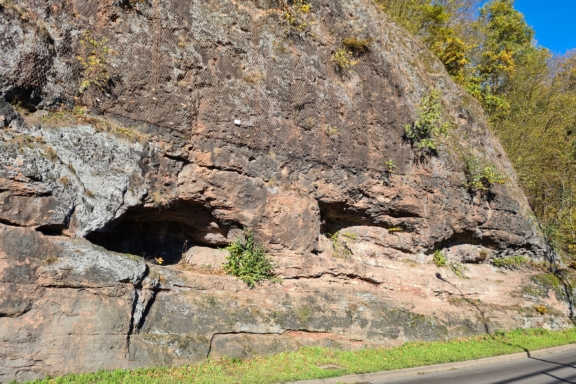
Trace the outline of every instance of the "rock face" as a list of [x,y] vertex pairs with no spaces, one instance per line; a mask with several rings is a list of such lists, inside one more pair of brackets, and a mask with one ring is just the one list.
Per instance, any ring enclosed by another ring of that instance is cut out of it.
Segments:
[[[212,357],[273,353],[309,345],[357,348],[445,338],[518,327],[568,328],[572,314],[570,276],[560,279],[531,269],[503,270],[489,265],[490,258],[523,255],[538,261],[554,261],[502,149],[489,132],[479,105],[452,82],[439,61],[366,0],[310,0],[311,11],[281,0],[236,1],[228,0],[152,2],[130,1],[17,1],[0,5],[0,315],[0,382],[111,368],[189,363]],[[274,260],[281,284],[263,284],[251,290],[217,268],[224,254],[217,250],[241,236],[243,227],[251,228]],[[422,155],[404,138],[404,127],[418,120],[417,104],[435,88],[442,90],[442,105],[454,127],[439,143],[437,155]],[[468,190],[463,157],[470,154],[495,164],[509,179],[486,194]],[[357,53],[352,68],[342,70],[332,58],[347,37],[370,41],[369,51]],[[435,251],[440,249],[455,268],[438,268],[431,262]],[[549,313],[541,314],[532,307],[546,304]]]

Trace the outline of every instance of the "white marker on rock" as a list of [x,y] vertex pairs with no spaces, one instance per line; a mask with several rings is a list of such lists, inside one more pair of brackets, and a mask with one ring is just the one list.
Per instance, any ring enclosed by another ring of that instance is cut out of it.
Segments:
[[236,120],[235,118],[234,123],[236,126],[240,126],[241,124],[241,120],[237,119]]

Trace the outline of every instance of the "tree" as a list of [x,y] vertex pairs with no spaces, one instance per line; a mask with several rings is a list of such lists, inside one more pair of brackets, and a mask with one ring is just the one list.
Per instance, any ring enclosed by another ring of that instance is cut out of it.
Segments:
[[523,55],[531,54],[534,49],[533,44],[534,32],[526,23],[522,14],[514,9],[514,0],[491,0],[480,9],[480,16],[476,26],[482,31],[485,38],[483,45],[479,47],[481,51],[481,58],[478,64],[479,76],[484,78],[488,85],[496,89],[505,81],[507,76],[516,69],[516,63]]
[[564,57],[552,57],[547,50],[534,44],[534,30],[528,26],[522,14],[514,9],[514,0],[490,0],[480,7],[477,0],[376,0],[395,20],[421,39],[444,64],[448,73],[472,95],[479,100],[488,116],[491,128],[497,135],[514,165],[535,213],[559,252],[576,260],[576,51]]

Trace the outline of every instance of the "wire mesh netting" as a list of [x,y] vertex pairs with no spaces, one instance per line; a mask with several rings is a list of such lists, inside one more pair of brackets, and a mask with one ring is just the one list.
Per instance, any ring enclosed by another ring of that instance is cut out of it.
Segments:
[[[277,154],[313,159],[330,165],[383,168],[382,156],[358,156],[358,152],[381,153],[383,148],[398,145],[397,138],[385,137],[384,131],[375,126],[385,124],[380,111],[397,107],[373,91],[374,87],[389,91],[395,86],[375,75],[376,59],[371,55],[364,56],[354,68],[354,80],[343,86],[332,59],[334,48],[314,49],[300,37],[303,29],[287,25],[284,7],[293,7],[282,0],[263,10],[231,1],[179,0],[96,0],[81,1],[17,0],[10,3],[12,17],[19,21],[20,29],[13,34],[16,43],[27,48],[17,50],[19,56],[12,58],[11,84],[30,93],[51,92],[62,103],[81,105],[130,120],[181,132],[201,135],[201,140],[215,140]],[[333,14],[308,16],[322,21],[324,31],[339,28]]]

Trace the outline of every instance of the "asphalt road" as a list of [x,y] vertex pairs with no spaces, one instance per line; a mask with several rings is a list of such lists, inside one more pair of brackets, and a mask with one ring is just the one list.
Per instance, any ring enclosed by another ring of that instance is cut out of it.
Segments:
[[571,351],[518,360],[456,370],[436,373],[423,373],[415,377],[371,382],[369,384],[411,384],[415,383],[422,384],[506,384],[510,383],[535,384],[570,383],[576,384],[576,351]]

